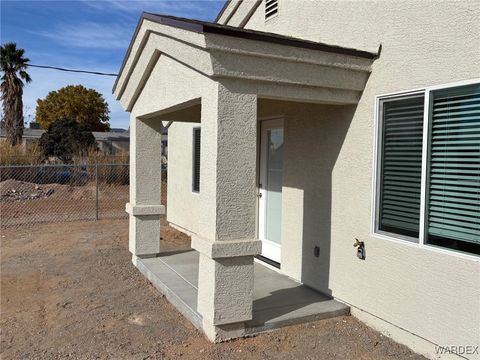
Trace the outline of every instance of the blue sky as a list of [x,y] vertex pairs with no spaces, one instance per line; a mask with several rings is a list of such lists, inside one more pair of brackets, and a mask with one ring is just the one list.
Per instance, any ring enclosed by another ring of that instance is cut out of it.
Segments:
[[[26,1],[22,0],[8,1],[2,0],[0,4],[0,39],[2,44],[11,41],[16,42],[18,47],[24,48],[32,64],[46,65],[111,73],[117,74],[141,13],[145,11],[213,21],[223,5],[224,1],[204,0],[191,1],[187,0],[155,1],[128,0],[66,1]],[[110,107],[110,123],[112,127],[128,128],[129,114],[124,112],[117,101],[112,97],[111,91],[115,78],[111,77],[71,73],[30,67],[29,72],[33,81],[24,88],[24,104],[25,118],[27,122],[34,119],[36,100],[45,97],[49,91],[56,90],[67,85],[81,84],[89,88],[93,88],[103,94]]]

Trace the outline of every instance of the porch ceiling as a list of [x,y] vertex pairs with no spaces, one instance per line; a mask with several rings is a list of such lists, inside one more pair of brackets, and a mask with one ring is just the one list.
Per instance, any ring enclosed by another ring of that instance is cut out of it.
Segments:
[[127,111],[131,111],[159,58],[165,56],[172,60],[212,81],[234,84],[261,97],[346,104],[357,103],[371,70],[371,65],[378,54],[287,37],[274,34],[241,29],[233,27],[187,19],[144,13],[140,20],[113,89],[113,93]]

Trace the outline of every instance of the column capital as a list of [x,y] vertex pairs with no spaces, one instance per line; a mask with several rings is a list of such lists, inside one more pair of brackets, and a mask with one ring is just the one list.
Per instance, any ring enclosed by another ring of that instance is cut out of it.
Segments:
[[227,240],[223,241],[213,241],[201,237],[195,234],[192,235],[191,247],[212,259],[227,258],[258,255],[261,251],[261,241],[254,239]]
[[162,205],[135,205],[130,203],[126,203],[126,206],[125,211],[129,214],[135,216],[161,215],[165,214],[165,207]]

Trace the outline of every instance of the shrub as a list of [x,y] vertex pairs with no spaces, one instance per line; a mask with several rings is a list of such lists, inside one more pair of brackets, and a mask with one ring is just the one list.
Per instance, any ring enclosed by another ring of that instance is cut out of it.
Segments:
[[65,118],[56,121],[50,124],[46,132],[42,134],[39,143],[45,157],[54,156],[66,163],[71,162],[74,156],[82,156],[88,153],[89,150],[96,147],[96,143],[95,138],[90,130],[84,125],[72,119]]

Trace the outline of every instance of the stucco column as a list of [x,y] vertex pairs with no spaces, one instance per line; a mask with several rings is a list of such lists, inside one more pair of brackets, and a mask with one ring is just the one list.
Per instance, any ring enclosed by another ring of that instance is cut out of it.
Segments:
[[160,215],[164,213],[164,207],[161,203],[161,121],[141,120],[137,118],[132,118],[130,126],[130,202],[126,204],[126,210],[129,214],[129,249],[133,256],[133,262],[136,263],[137,257],[148,257],[160,253]]
[[252,319],[252,311],[254,276],[253,257],[261,251],[261,243],[256,238],[256,163],[257,131],[257,99],[255,94],[237,92],[219,83],[217,97],[202,98],[202,161],[200,193],[204,204],[204,214],[199,233],[192,236],[192,247],[200,252],[199,267],[198,300],[198,311],[202,315],[204,332],[213,342],[243,335],[244,322]]

